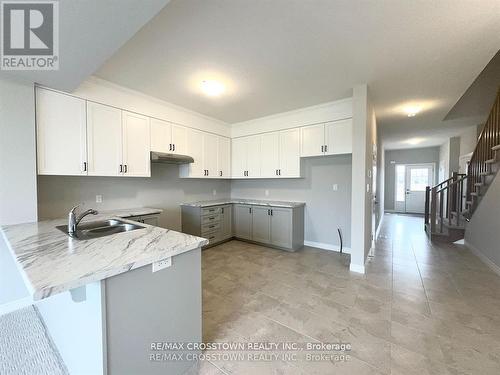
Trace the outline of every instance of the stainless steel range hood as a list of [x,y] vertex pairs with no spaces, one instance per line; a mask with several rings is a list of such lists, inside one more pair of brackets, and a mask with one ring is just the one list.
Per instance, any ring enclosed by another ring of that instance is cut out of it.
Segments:
[[153,152],[152,150],[151,155],[151,161],[152,163],[175,164],[186,164],[193,163],[194,159],[190,156],[184,155],[174,154],[158,152]]

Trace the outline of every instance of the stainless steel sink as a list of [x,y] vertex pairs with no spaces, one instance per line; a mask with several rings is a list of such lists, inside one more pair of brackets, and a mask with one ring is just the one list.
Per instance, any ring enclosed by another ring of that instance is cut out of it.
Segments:
[[68,225],[62,225],[55,227],[73,238],[80,240],[85,240],[102,237],[114,234],[145,228],[145,227],[115,219],[107,219],[109,220],[95,221],[84,223],[80,223],[77,228],[76,234],[72,235],[68,234]]

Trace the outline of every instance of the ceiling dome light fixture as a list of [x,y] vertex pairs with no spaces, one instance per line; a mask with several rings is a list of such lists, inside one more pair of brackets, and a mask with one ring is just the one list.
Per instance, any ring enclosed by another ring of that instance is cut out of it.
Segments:
[[216,97],[222,94],[225,90],[225,86],[221,83],[219,81],[213,80],[203,80],[201,83],[201,88],[203,92],[207,95],[212,97]]
[[407,114],[408,117],[414,117],[420,112],[422,108],[417,106],[408,106],[410,107],[406,107],[405,110]]

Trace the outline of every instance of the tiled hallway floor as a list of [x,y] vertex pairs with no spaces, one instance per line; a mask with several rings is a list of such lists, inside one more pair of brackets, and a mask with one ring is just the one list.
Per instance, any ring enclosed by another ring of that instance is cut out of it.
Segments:
[[420,374],[500,374],[500,279],[463,245],[439,245],[429,243],[423,231],[422,217],[386,215],[374,255],[369,261],[365,276],[348,271],[349,256],[307,247],[294,254],[236,241],[203,251],[203,314],[204,342],[299,342],[350,343],[352,351],[338,354],[350,354],[349,360],[325,360],[307,361],[304,353],[274,361],[254,361],[223,359],[203,362],[200,373],[207,374]]

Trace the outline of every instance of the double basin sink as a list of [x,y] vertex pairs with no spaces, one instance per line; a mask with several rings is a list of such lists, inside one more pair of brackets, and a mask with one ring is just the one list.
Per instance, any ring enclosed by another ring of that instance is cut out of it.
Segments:
[[55,227],[75,239],[80,240],[87,240],[130,231],[139,229],[143,229],[146,227],[126,222],[116,219],[106,219],[108,220],[95,221],[79,224],[75,234],[68,234],[68,225],[62,225]]

